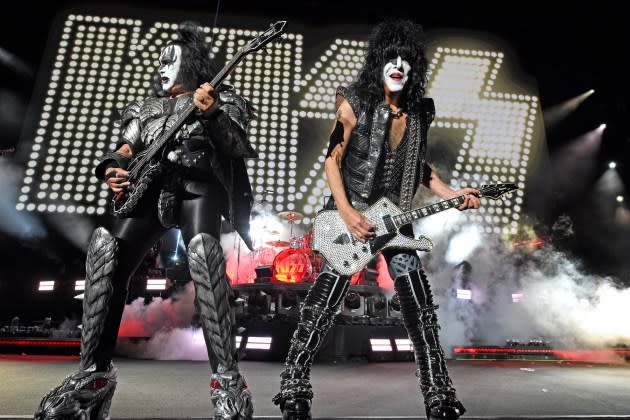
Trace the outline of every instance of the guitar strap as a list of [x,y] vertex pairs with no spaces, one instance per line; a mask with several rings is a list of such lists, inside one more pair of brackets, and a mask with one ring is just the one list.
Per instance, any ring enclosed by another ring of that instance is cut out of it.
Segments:
[[426,135],[423,135],[426,131],[423,126],[423,119],[416,113],[408,115],[408,131],[411,141],[407,148],[403,174],[401,182],[399,207],[406,212],[411,209],[412,200],[417,186],[416,179],[422,179],[423,173],[423,165],[417,165],[421,153],[423,157],[426,151]]
[[407,129],[411,140],[407,150],[403,175],[401,182],[399,207],[405,211],[411,210],[412,201],[418,186],[418,181],[423,179],[424,174],[427,145],[427,135],[429,126],[433,120],[435,115],[435,107],[432,99],[428,98],[423,98],[423,109],[419,112],[408,115],[408,125]]

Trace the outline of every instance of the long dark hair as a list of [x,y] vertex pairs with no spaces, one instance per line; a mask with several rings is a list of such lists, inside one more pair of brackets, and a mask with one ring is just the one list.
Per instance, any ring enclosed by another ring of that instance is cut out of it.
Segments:
[[421,106],[421,101],[424,96],[426,84],[427,61],[425,55],[424,33],[421,25],[405,19],[388,19],[377,25],[372,31],[367,44],[363,66],[359,72],[357,79],[352,85],[356,90],[358,95],[371,103],[383,101],[383,84],[382,73],[385,63],[399,55],[410,64],[411,70],[408,80],[403,91],[402,104],[410,112],[418,111]]
[[[177,33],[177,38],[166,45],[179,45],[182,49],[182,53],[179,78],[185,89],[186,90],[194,90],[205,82],[210,82],[218,71],[216,67],[210,58],[210,50],[209,45],[205,40],[205,34],[197,22],[187,21],[180,24]],[[156,73],[156,77],[154,81],[154,88],[158,95],[164,95],[159,74]]]

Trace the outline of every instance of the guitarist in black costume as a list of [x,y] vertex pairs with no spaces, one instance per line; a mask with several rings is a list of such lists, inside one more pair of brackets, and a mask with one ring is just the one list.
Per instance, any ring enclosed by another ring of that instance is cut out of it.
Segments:
[[225,263],[220,241],[221,214],[231,221],[249,246],[249,212],[251,208],[251,190],[243,158],[258,157],[246,137],[246,128],[254,113],[247,101],[226,84],[215,90],[208,83],[217,72],[209,58],[209,49],[203,32],[195,23],[187,22],[180,25],[177,39],[169,43],[160,53],[155,95],[129,104],[121,113],[121,133],[114,152],[107,153],[95,170],[96,176],[106,182],[114,193],[124,192],[129,186],[127,167],[130,161],[144,150],[174,123],[182,109],[193,102],[197,109],[176,132],[174,141],[164,152],[160,162],[163,167],[160,177],[153,182],[129,217],[113,220],[110,227],[98,227],[92,235],[87,252],[87,274],[83,308],[80,369],[43,397],[35,419],[106,419],[117,379],[112,357],[131,276],[150,247],[171,227],[179,227],[188,250],[188,262],[196,293],[195,303],[199,312],[211,369],[210,393],[215,419],[251,419],[253,414],[251,395],[237,365],[231,305],[232,290],[225,276]]
[[[459,209],[480,208],[477,189],[470,188],[454,191],[445,184],[425,161],[427,132],[434,117],[433,100],[424,97],[427,65],[424,51],[422,27],[408,20],[387,20],[375,27],[369,39],[364,63],[356,81],[347,88],[338,88],[336,120],[331,136],[325,166],[328,182],[333,196],[326,208],[336,208],[351,234],[362,242],[374,236],[374,225],[360,211],[384,195],[404,210],[410,210],[414,194],[421,183],[444,200],[465,194],[465,198]],[[390,249],[383,251],[399,300],[403,321],[413,345],[417,368],[416,372],[428,419],[456,419],[466,411],[458,399],[447,370],[444,354],[439,342],[437,318],[430,285],[416,252],[405,250]],[[349,277],[340,275],[326,264],[310,290],[301,309],[300,321],[292,339],[281,381],[280,391],[273,399],[280,406],[284,419],[302,420],[311,418],[310,411],[313,394],[309,379],[312,362],[327,332],[332,325],[349,287]],[[407,235],[414,236],[408,224]]]

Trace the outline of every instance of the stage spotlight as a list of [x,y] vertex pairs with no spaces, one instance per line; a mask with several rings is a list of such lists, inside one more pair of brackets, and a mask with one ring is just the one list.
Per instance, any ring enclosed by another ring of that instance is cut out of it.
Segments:
[[282,292],[278,296],[278,303],[277,305],[278,313],[290,314],[298,311],[298,294],[293,290],[288,289]]
[[251,314],[255,314],[264,315],[269,313],[270,305],[270,297],[265,293],[261,291],[258,291],[248,296],[247,302],[248,312]]
[[387,310],[386,312],[387,305],[387,301],[385,296],[381,294],[376,294],[366,298],[367,310],[367,315],[374,317],[387,317]]
[[399,317],[401,316],[400,311],[400,302],[397,293],[393,293],[395,294],[389,299],[388,304],[388,312],[390,317]]
[[615,169],[617,165],[616,162],[612,161],[608,164],[609,169]]
[[608,126],[604,123],[602,123],[599,127],[600,130],[602,131],[606,129],[607,127]]
[[622,195],[618,195],[616,198],[616,200],[619,204],[620,203],[624,202],[624,197]]
[[595,92],[592,88],[590,90],[568,100],[544,110],[544,114],[545,124],[548,129],[554,128],[557,124],[565,119],[573,112],[590,96]]
[[55,281],[41,281],[39,282],[38,291],[42,292],[45,291],[53,291],[55,286]]
[[351,291],[347,295],[343,302],[342,315],[353,317],[357,316],[361,316],[365,315],[365,297],[355,291]]
[[523,294],[521,293],[513,293],[512,296],[512,302],[515,303],[521,302],[523,299]]

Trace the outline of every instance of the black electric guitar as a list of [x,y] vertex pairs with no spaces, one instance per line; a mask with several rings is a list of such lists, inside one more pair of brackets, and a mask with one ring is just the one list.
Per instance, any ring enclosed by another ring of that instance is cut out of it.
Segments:
[[[351,235],[344,221],[336,210],[325,210],[320,212],[313,221],[313,249],[324,256],[328,264],[340,274],[350,276],[361,270],[380,251],[387,248],[400,248],[424,251],[430,251],[433,246],[432,241],[424,236],[415,239],[402,234],[398,231],[401,227],[424,217],[452,208],[460,206],[465,200],[465,195],[404,212],[387,198],[382,198],[361,213],[375,225],[376,236],[364,243],[358,240]],[[483,185],[478,189],[480,197],[485,197],[496,199],[519,188],[511,182],[503,184]]]
[[[115,194],[112,200],[111,212],[116,217],[127,217],[136,206],[151,183],[163,170],[163,166],[160,162],[165,147],[171,140],[180,127],[197,108],[192,101],[182,112],[172,127],[165,131],[160,138],[153,143],[146,149],[133,158],[128,168],[130,185],[125,190]],[[241,48],[237,52],[231,59],[217,74],[210,83],[216,90],[225,79],[243,58],[248,54],[261,49],[270,42],[284,33],[286,26],[286,21],[277,21],[268,29],[254,38]]]

